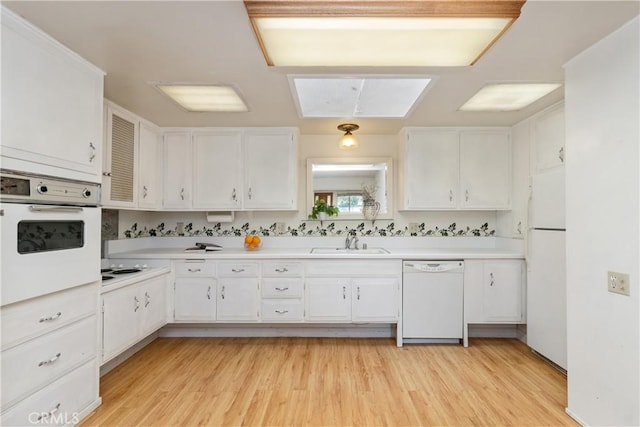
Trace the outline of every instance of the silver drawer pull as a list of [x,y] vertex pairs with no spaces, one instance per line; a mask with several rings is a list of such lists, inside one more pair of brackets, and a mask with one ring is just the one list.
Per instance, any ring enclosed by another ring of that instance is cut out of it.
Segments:
[[40,413],[40,414],[37,419],[37,421],[40,421],[48,418],[54,414],[60,409],[61,403],[58,403],[53,409],[48,412],[44,413]]
[[284,273],[290,271],[285,267],[281,268],[276,268],[275,271],[279,273]]
[[38,367],[46,366],[51,364],[55,362],[61,357],[61,353],[57,353],[55,356],[47,360],[39,362],[38,365]]
[[288,310],[284,310],[276,309],[275,312],[279,314],[284,314],[288,313]]
[[275,290],[280,291],[285,291],[289,289],[288,287],[276,287]]
[[56,320],[62,316],[62,312],[59,312],[55,314],[56,315],[46,317],[42,317],[39,319],[39,323],[47,322],[51,321]]
[[140,307],[140,302],[137,296],[134,296],[134,300],[135,304],[134,312],[137,312]]
[[221,289],[221,299],[223,299],[224,301],[225,297],[225,286],[223,285]]
[[151,298],[149,294],[147,293],[149,292],[145,292],[145,309],[150,304],[151,300]]
[[231,270],[232,272],[236,273],[240,273],[245,271],[245,269],[243,268],[235,269],[235,268]]
[[201,272],[201,269],[199,268],[189,268],[188,271],[189,272],[195,273],[196,272]]

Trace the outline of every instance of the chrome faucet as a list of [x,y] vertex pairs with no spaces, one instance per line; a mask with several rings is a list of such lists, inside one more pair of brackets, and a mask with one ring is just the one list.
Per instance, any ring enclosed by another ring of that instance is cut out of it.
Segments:
[[357,235],[353,234],[355,235],[347,235],[345,243],[345,249],[351,249],[352,244],[354,245],[353,249],[359,249],[358,244],[359,240]]

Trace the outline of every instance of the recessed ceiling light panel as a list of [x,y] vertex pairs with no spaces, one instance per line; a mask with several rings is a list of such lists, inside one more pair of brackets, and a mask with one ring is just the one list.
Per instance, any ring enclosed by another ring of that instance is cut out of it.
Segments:
[[245,0],[245,5],[268,65],[279,66],[471,66],[506,30],[518,17],[525,0],[479,0],[460,2],[448,0],[400,1],[333,1],[297,0],[280,1]]
[[293,75],[289,78],[301,117],[315,118],[326,117],[385,118],[402,118],[408,115],[417,101],[423,94],[432,80],[431,76],[379,76],[375,75],[363,76],[309,76]]
[[190,112],[247,112],[248,108],[236,90],[232,86],[218,85],[198,85],[192,84],[154,83],[154,85],[159,91],[167,96],[186,110]]
[[526,107],[541,98],[560,87],[561,83],[497,83],[486,85],[464,104],[460,107],[459,111],[491,111],[495,112],[504,111],[516,111]]

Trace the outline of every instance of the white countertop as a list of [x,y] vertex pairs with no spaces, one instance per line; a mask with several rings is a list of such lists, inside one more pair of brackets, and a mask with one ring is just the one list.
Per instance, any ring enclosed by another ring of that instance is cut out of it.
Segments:
[[108,258],[115,259],[209,259],[215,260],[234,259],[349,259],[357,258],[374,259],[409,259],[416,260],[420,259],[431,260],[456,259],[524,259],[523,251],[501,248],[394,248],[396,249],[386,248],[389,253],[383,254],[364,253],[353,250],[347,253],[325,254],[311,253],[311,248],[262,248],[252,251],[235,248],[224,249],[219,251],[202,252],[198,251],[186,251],[182,248],[148,248],[135,250],[111,253]]
[[167,267],[154,267],[152,268],[148,268],[136,273],[127,274],[120,276],[116,276],[112,279],[102,282],[101,292],[102,294],[127,286],[162,275],[170,273],[170,269]]

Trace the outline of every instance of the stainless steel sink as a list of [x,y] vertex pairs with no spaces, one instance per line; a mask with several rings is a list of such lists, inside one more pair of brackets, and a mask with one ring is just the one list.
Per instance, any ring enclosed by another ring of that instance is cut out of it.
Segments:
[[391,252],[383,248],[375,247],[376,248],[356,249],[334,248],[312,248],[311,251],[312,254],[349,254],[353,255],[362,254],[387,254]]

